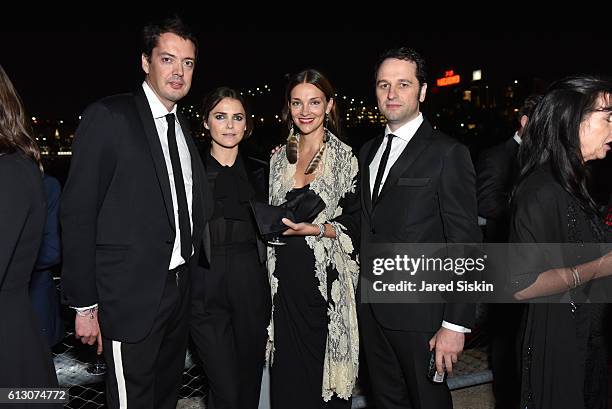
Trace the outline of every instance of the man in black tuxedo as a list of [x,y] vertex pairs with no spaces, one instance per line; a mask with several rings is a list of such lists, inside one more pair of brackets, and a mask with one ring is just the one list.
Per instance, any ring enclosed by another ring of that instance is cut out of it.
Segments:
[[[481,153],[476,165],[477,173],[478,214],[486,219],[485,232],[485,241],[492,243],[506,243],[508,239],[510,219],[510,196],[519,173],[517,157],[522,135],[529,118],[542,97],[536,93],[527,97],[520,108],[518,114],[519,128],[511,138]],[[488,304],[487,323],[487,330],[491,338],[490,345],[490,359],[493,376],[493,391],[497,409],[511,409],[518,408],[520,404],[520,348],[519,343],[520,327],[524,310],[524,304],[500,304]],[[500,280],[498,285],[505,285]]]
[[212,203],[207,190],[207,179],[186,120],[177,110],[177,103],[190,89],[197,51],[197,41],[177,17],[144,28],[143,37],[142,67],[146,75],[145,80],[134,93],[106,97],[88,107],[76,132],[71,165],[61,204],[64,262],[62,281],[63,301],[76,309],[75,334],[84,344],[98,343],[98,353],[104,352],[109,371],[107,382],[107,403],[110,408],[175,408],[184,364],[187,341],[190,298],[190,274],[194,274],[201,247],[208,246],[205,227]]
[[[435,130],[419,111],[419,105],[424,101],[427,91],[425,64],[421,56],[412,49],[402,48],[388,51],[380,59],[376,72],[376,92],[379,108],[388,121],[384,134],[366,143],[360,151],[360,169],[362,177],[362,255],[369,243],[473,243],[482,240],[478,225],[475,185],[475,174],[468,149],[455,140]],[[466,304],[419,304],[363,303],[360,307],[360,328],[376,407],[380,409],[397,409],[402,408],[431,409],[452,407],[450,392],[446,384],[434,384],[426,378],[431,348],[435,348],[436,366],[440,374],[445,369],[450,373],[463,348],[465,333],[469,332],[474,319],[474,307]]]

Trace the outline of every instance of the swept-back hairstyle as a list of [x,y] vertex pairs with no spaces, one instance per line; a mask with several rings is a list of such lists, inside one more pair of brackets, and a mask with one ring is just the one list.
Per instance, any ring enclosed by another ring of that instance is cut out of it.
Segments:
[[390,49],[382,53],[375,67],[374,76],[375,83],[378,76],[378,72],[383,62],[388,59],[396,59],[408,61],[415,63],[416,67],[416,77],[419,82],[419,88],[420,88],[427,83],[427,68],[425,60],[418,52],[411,48],[405,47],[396,48]]
[[191,41],[195,47],[195,52],[196,58],[198,53],[198,43],[197,38],[186,24],[177,16],[174,16],[160,21],[147,24],[143,29],[142,36],[142,53],[146,56],[147,60],[151,61],[152,50],[156,47],[160,36],[165,33],[171,33],[177,35],[183,39]]
[[[246,128],[243,140],[247,139],[252,133],[254,125],[248,104],[242,95],[236,90],[226,86],[222,86],[217,88],[210,92],[204,97],[201,109],[201,111],[203,118],[203,123],[207,121],[209,115],[214,109],[224,98],[228,98],[236,100],[241,103],[245,113]],[[204,127],[202,132],[207,140],[211,140],[211,135],[209,130]]]
[[554,177],[569,194],[576,199],[583,210],[594,213],[598,212],[597,206],[587,190],[588,174],[580,148],[580,126],[585,117],[594,110],[600,96],[612,97],[612,82],[606,79],[585,75],[568,77],[552,84],[534,110],[525,128],[523,140],[519,152],[520,182],[535,170],[540,165],[550,161]]
[[[284,105],[283,109],[282,118],[290,129],[292,122],[289,106],[291,99],[291,92],[297,85],[305,83],[312,84],[322,91],[327,102],[334,97],[335,90],[328,79],[319,71],[315,69],[306,69],[290,77],[286,88]],[[340,130],[340,119],[337,106],[336,100],[329,114],[329,118],[327,127],[334,135],[339,136]]]
[[21,99],[5,71],[0,64],[0,154],[16,152],[20,152],[35,161],[41,167],[39,148],[32,136],[30,127]]

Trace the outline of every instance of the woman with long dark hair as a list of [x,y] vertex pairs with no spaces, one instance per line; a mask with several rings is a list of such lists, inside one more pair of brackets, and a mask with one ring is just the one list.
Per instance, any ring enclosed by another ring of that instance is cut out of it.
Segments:
[[265,163],[241,154],[239,144],[253,132],[253,122],[245,100],[237,91],[227,87],[220,87],[209,93],[204,99],[202,108],[204,132],[211,145],[203,158],[214,200],[214,209],[209,223],[211,238],[212,255],[209,269],[204,272],[194,291],[191,331],[198,350],[201,355],[211,388],[208,400],[210,408],[229,408],[254,409],[258,407],[262,374],[264,366],[266,339],[266,327],[269,321],[271,308],[267,273],[265,268],[266,254],[265,246],[259,237],[249,204],[250,199],[267,201],[267,179],[268,169]]
[[57,380],[49,349],[38,326],[29,299],[28,286],[42,237],[46,214],[45,194],[43,189],[39,150],[31,135],[22,102],[6,73],[0,65],[0,335],[0,388],[48,387],[57,386]]
[[299,72],[290,78],[286,91],[283,117],[289,129],[287,144],[272,156],[270,168],[270,204],[278,205],[302,195],[316,195],[323,201],[324,207],[314,218],[311,223],[282,219],[287,228],[282,239],[286,245],[268,248],[268,265],[273,301],[273,319],[269,329],[268,359],[271,364],[271,399],[273,408],[350,408],[350,399],[358,370],[358,335],[355,300],[355,293],[359,268],[356,259],[356,254],[359,221],[358,162],[350,148],[338,139],[339,119],[332,86],[326,77],[318,71],[310,69]]
[[[524,333],[521,408],[548,409],[607,408],[607,375],[604,330],[606,304],[582,303],[595,294],[609,290],[609,278],[594,280],[612,274],[611,253],[597,254],[592,251],[600,247],[589,244],[609,241],[609,233],[597,205],[588,191],[588,174],[586,162],[605,157],[612,142],[612,82],[588,76],[566,78],[551,85],[529,120],[519,153],[520,179],[512,200],[511,243],[540,243],[530,248],[528,257],[514,257],[522,265],[513,272],[512,281],[514,297],[521,300],[539,298],[540,303],[529,304]],[[552,263],[544,272],[539,267],[545,258]]]

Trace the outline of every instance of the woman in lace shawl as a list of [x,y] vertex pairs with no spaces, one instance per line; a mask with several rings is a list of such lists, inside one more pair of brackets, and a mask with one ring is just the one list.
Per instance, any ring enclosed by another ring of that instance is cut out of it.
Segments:
[[287,245],[268,248],[268,265],[273,303],[273,316],[269,329],[268,360],[271,365],[271,392],[272,406],[276,408],[351,408],[351,396],[358,370],[358,335],[355,296],[359,268],[356,259],[357,239],[359,224],[358,162],[350,147],[341,142],[334,134],[338,131],[338,112],[333,98],[334,92],[328,80],[317,70],[306,70],[292,76],[287,87],[284,117],[290,128],[287,144],[272,156],[270,168],[270,204],[278,205],[310,189],[324,201],[325,207],[314,219],[312,223],[295,223],[291,220],[283,219],[287,227],[281,240]]
[[583,76],[568,78],[552,85],[534,111],[525,130],[519,157],[521,172],[520,181],[513,198],[510,243],[535,243],[531,246],[514,246],[518,248],[536,249],[528,254],[510,258],[518,261],[512,277],[514,295],[516,299],[547,301],[529,304],[525,329],[522,356],[521,408],[536,409],[590,409],[607,407],[607,374],[604,335],[607,304],[580,303],[589,300],[599,302],[610,299],[610,275],[612,271],[612,254],[601,243],[609,242],[609,233],[597,206],[587,190],[586,161],[605,158],[612,142],[612,83],[594,77]]

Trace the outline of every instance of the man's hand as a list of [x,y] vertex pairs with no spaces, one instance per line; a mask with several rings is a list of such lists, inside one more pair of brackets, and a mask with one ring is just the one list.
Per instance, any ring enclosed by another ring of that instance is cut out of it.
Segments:
[[91,314],[88,311],[86,315],[80,315],[78,312],[75,317],[75,337],[80,340],[84,344],[94,345],[97,341],[97,353],[98,355],[102,354],[103,348],[102,341],[102,337],[98,321],[98,312],[96,308]]
[[430,351],[435,348],[435,353],[436,369],[439,374],[443,373],[445,368],[449,375],[452,375],[453,368],[453,364],[457,362],[458,358],[463,350],[465,338],[465,334],[442,327],[441,327],[433,337],[429,340]]

